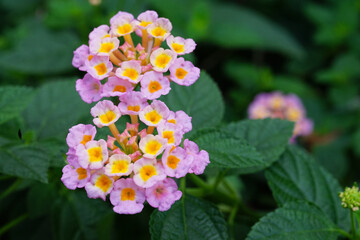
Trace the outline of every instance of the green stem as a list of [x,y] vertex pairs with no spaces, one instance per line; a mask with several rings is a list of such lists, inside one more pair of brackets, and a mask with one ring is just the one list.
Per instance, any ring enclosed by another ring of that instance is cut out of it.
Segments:
[[185,193],[186,187],[186,177],[182,177],[184,178],[181,178],[180,183],[180,190],[184,193]]
[[5,180],[7,180],[13,178],[13,176],[6,175],[2,175],[1,177],[0,175],[0,181]]
[[[237,204],[239,209],[244,213],[256,219],[259,219],[264,215],[254,212],[246,207],[238,197],[233,189],[232,190],[230,186],[227,186],[228,189],[231,193],[226,192],[218,190],[217,189],[213,190],[213,186],[208,184],[203,180],[199,177],[193,174],[188,174],[190,180],[199,187],[203,189],[204,195],[202,196],[210,195],[217,201],[224,203],[230,206]],[[226,186],[227,182],[225,180],[224,182],[225,186]]]
[[345,231],[339,228],[337,228],[336,231],[342,235],[349,239],[352,239],[352,235]]
[[216,190],[219,184],[223,179],[225,175],[227,170],[222,170],[217,176],[215,181],[212,187],[214,189],[212,190]]
[[196,175],[192,174],[190,174],[186,175],[190,177],[188,178],[195,184],[199,187],[202,188],[207,191],[211,191],[213,187],[210,185],[206,183],[206,182]]
[[356,227],[355,223],[354,216],[352,209],[350,209],[351,222],[352,230],[352,235],[353,235],[352,239],[355,240],[357,239],[356,231]]
[[0,200],[4,198],[10,194],[15,190],[17,189],[17,188],[20,184],[22,180],[21,179],[17,179],[12,185],[3,192],[0,195]]
[[235,240],[234,225],[235,219],[238,209],[238,204],[235,204],[230,213],[228,221],[229,226],[230,230],[231,240]]
[[0,228],[0,236],[10,229],[18,224],[27,218],[27,214],[24,214],[17,218],[4,225],[4,226]]
[[201,188],[186,188],[185,192],[188,194],[198,197],[203,197],[205,194],[203,189]]

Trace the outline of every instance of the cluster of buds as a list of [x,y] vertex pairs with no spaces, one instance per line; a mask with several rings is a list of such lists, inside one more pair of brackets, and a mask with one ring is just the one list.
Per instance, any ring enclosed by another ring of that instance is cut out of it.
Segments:
[[339,197],[341,198],[342,203],[341,203],[344,208],[348,208],[352,210],[353,211],[358,211],[360,206],[360,195],[359,188],[356,183],[355,185],[350,188],[351,187],[346,187],[344,192],[339,193]]
[[[168,210],[175,201],[181,198],[182,194],[173,178],[183,178],[187,173],[202,174],[209,163],[209,156],[207,152],[198,148],[197,144],[187,139],[183,140],[183,136],[192,129],[191,118],[183,111],[172,112],[163,101],[155,99],[170,92],[170,81],[187,86],[193,84],[199,77],[200,71],[192,63],[176,57],[195,50],[194,40],[170,36],[172,26],[168,19],[158,17],[155,11],[146,11],[138,16],[137,20],[129,13],[119,12],[110,21],[111,27],[104,25],[94,29],[90,34],[89,46],[82,45],[74,52],[73,65],[87,73],[83,79],[76,80],[76,88],[83,100],[88,103],[97,102],[91,110],[94,126],[90,124],[79,124],[70,128],[66,141],[69,147],[67,154],[67,164],[63,169],[63,175],[61,179],[68,189],[85,188],[89,198],[99,198],[106,200],[107,194],[114,206],[113,210],[120,214],[133,214],[141,212],[145,201],[162,212]],[[95,140],[97,128],[109,127],[111,134],[105,139]],[[116,125],[120,117],[129,119],[124,130],[120,133]],[[134,32],[143,39],[135,48],[131,35]],[[99,101],[102,97],[117,97],[118,106],[108,99]],[[159,48],[165,39],[170,49]],[[119,37],[123,37],[124,44],[119,47]],[[170,75],[164,75],[169,69]]]
[[249,118],[254,119],[273,118],[277,118],[284,119],[295,122],[295,126],[292,137],[290,141],[294,141],[297,136],[305,136],[311,134],[313,127],[313,123],[310,119],[306,118],[306,112],[304,107],[301,101],[297,96],[293,94],[285,95],[279,92],[274,92],[270,93],[264,93],[258,94],[253,102],[249,105],[248,112]]

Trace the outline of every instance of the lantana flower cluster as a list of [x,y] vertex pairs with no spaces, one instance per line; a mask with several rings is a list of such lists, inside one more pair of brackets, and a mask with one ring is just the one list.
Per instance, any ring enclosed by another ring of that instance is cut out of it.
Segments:
[[[145,201],[162,212],[168,210],[175,201],[181,198],[182,194],[173,178],[183,178],[187,173],[202,174],[209,161],[209,156],[207,152],[198,148],[197,144],[187,139],[183,140],[183,136],[192,129],[191,118],[183,111],[172,112],[164,103],[156,98],[169,93],[171,81],[181,85],[189,86],[199,78],[200,70],[179,56],[192,52],[196,43],[191,39],[171,36],[172,25],[168,19],[158,17],[155,11],[147,11],[134,18],[130,13],[118,12],[110,21],[110,26],[104,25],[95,28],[89,35],[89,46],[82,45],[74,52],[73,65],[86,73],[83,79],[76,80],[76,89],[86,103],[97,102],[91,109],[94,126],[90,124],[79,124],[70,128],[67,138],[68,149],[67,156],[68,163],[63,169],[63,175],[61,179],[68,189],[85,188],[89,198],[100,198],[105,200],[108,195],[115,211],[120,214],[133,214],[141,212]],[[98,128],[108,127],[112,134],[105,139],[95,140]],[[125,117],[130,120],[121,133],[115,125],[119,119]],[[135,47],[132,38],[132,33],[141,37],[141,43]],[[165,40],[170,49],[164,49],[160,46]],[[112,97],[119,105],[108,99],[100,100],[104,97]]]
[[[147,11],[142,13],[135,19],[132,14],[125,12],[119,12],[110,19],[110,26],[106,25],[102,25],[94,29],[89,35],[89,45],[82,45],[74,52],[73,65],[80,70],[87,72],[83,79],[79,79],[76,83],[76,88],[83,100],[88,103],[97,101],[104,97],[121,96],[134,91],[135,88],[140,88],[141,95],[150,100],[156,99],[162,95],[168,94],[170,90],[170,81],[187,86],[192,85],[199,77],[200,73],[200,69],[194,66],[190,61],[186,61],[182,56],[191,52],[195,49],[196,45],[193,40],[171,35],[172,25],[168,19],[164,18],[159,18],[155,11]],[[141,42],[135,46],[131,35],[136,35],[141,37]],[[170,48],[168,49],[162,48],[162,42]],[[136,97],[133,97],[131,101],[134,102]]]
[[273,118],[277,118],[284,119],[295,122],[295,126],[292,138],[289,140],[293,142],[297,136],[305,136],[310,134],[313,130],[313,122],[306,117],[306,111],[301,101],[297,96],[293,94],[285,95],[280,92],[274,92],[270,93],[261,93],[256,96],[254,101],[249,105],[248,112],[249,118],[254,119]]

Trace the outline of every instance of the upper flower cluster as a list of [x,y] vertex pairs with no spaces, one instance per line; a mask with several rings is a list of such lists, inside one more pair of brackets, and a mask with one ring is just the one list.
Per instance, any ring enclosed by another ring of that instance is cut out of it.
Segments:
[[[70,128],[66,141],[69,147],[67,154],[68,165],[63,168],[63,175],[61,179],[66,187],[73,189],[85,187],[89,198],[102,198],[104,201],[109,194],[114,211],[121,214],[134,214],[142,211],[145,200],[152,206],[162,211],[168,210],[174,202],[183,195],[172,178],[180,178],[189,173],[202,174],[209,161],[209,156],[207,152],[198,148],[197,144],[187,139],[183,140],[183,136],[192,129],[191,118],[183,111],[172,112],[164,102],[155,99],[170,91],[170,80],[182,85],[190,85],[198,79],[200,71],[189,62],[177,57],[195,50],[194,40],[170,36],[172,26],[168,19],[158,17],[155,11],[146,11],[138,16],[137,20],[129,13],[119,12],[110,21],[111,27],[104,25],[94,29],[90,34],[89,46],[83,45],[74,52],[73,65],[88,73],[76,82],[76,88],[84,102],[98,101],[90,111],[96,126],[79,124]],[[95,140],[97,128],[108,127],[113,136],[108,135],[106,139]],[[125,129],[120,133],[116,125],[117,120],[127,115],[130,117]],[[133,32],[142,37],[142,44],[134,46],[131,36]],[[102,97],[118,97],[120,103],[116,105],[110,100],[99,101]],[[159,48],[165,39],[170,49]],[[124,37],[124,44],[119,48],[120,41],[118,37]],[[169,69],[170,75],[164,75]],[[142,124],[140,128],[139,118]]]
[[306,112],[304,107],[301,101],[297,96],[293,94],[285,95],[279,92],[274,92],[270,93],[262,93],[257,95],[254,100],[250,105],[248,109],[249,118],[254,119],[271,118],[275,118],[286,119],[295,122],[295,126],[292,139],[293,141],[297,136],[304,135],[308,135],[312,132],[313,128],[313,123],[310,119],[306,118]]
[[[192,84],[199,78],[200,70],[191,63],[180,56],[190,53],[195,49],[196,43],[191,39],[185,39],[181,37],[175,37],[171,35],[172,25],[168,19],[164,18],[159,18],[155,11],[147,11],[141,14],[135,19],[132,14],[120,11],[110,19],[110,27],[107,25],[102,25],[94,29],[89,35],[89,45],[82,45],[74,51],[74,55],[72,63],[74,67],[87,72],[83,79],[79,79],[76,83],[76,88],[83,100],[88,103],[97,101],[104,97],[121,96],[134,91],[140,85],[140,91],[145,98],[152,100],[169,93],[170,89],[170,80],[180,85],[188,86]],[[132,37],[132,32],[141,38],[141,42],[135,46]],[[165,40],[169,49],[162,48],[161,45]]]

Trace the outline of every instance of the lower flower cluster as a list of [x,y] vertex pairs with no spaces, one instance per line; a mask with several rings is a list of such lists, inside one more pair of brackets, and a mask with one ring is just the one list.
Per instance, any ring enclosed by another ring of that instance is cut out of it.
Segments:
[[[131,98],[125,99],[117,106],[108,100],[99,101],[91,110],[94,124],[99,128],[108,126],[113,136],[108,135],[106,141],[103,139],[95,140],[97,131],[95,126],[81,124],[74,126],[70,129],[66,140],[69,147],[67,154],[68,165],[63,168],[63,175],[61,179],[66,187],[73,190],[84,187],[89,198],[100,198],[106,201],[106,196],[110,195],[110,201],[114,206],[113,210],[120,214],[133,214],[141,212],[146,200],[151,206],[163,211],[168,210],[175,201],[181,198],[182,192],[178,190],[177,184],[172,178],[182,178],[188,173],[202,174],[209,161],[209,156],[207,152],[198,148],[197,144],[187,139],[182,141],[183,135],[192,129],[191,118],[183,111],[171,112],[164,103],[158,100],[154,100],[150,104],[134,91]],[[125,130],[120,134],[115,124],[122,115],[129,115],[132,123],[127,123]],[[140,131],[138,119],[147,126]]]

